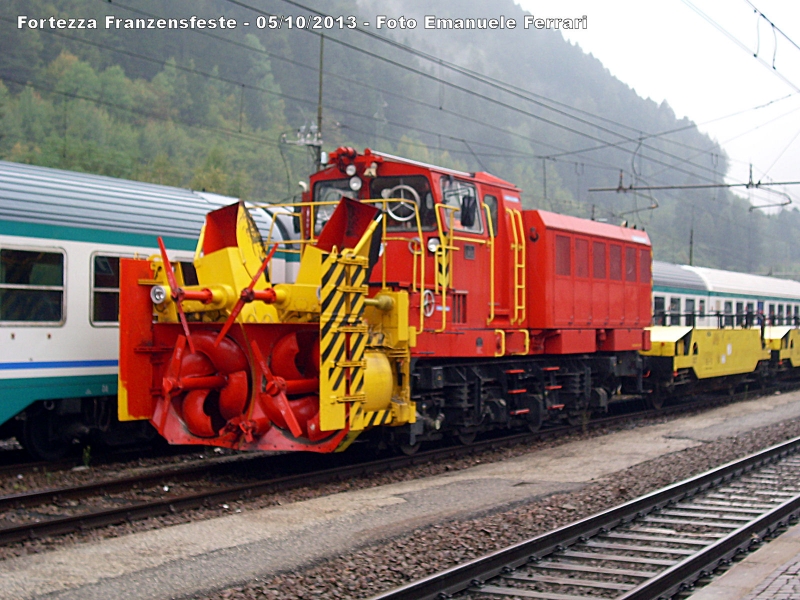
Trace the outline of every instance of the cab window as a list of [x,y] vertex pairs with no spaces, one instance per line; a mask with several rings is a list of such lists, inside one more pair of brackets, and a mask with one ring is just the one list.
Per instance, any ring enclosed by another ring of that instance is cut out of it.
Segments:
[[443,176],[440,181],[443,205],[455,207],[455,211],[443,209],[441,216],[447,224],[454,223],[454,229],[476,233],[483,233],[483,222],[479,210],[478,197],[475,185],[454,178],[450,176]]
[[435,228],[436,218],[433,197],[429,181],[426,176],[417,175],[413,176],[385,177],[374,178],[370,184],[370,198],[392,200],[387,202],[385,206],[379,203],[375,206],[386,211],[387,229],[395,231],[417,231],[417,212],[422,230],[431,230]]
[[349,180],[345,179],[337,180],[321,181],[315,184],[313,196],[314,208],[314,231],[315,235],[319,234],[324,226],[330,218],[339,202],[343,197],[354,200],[358,199],[358,192],[350,189]]

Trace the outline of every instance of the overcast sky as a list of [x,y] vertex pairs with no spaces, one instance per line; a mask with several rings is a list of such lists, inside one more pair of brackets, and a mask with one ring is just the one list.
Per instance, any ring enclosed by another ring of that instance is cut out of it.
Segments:
[[[722,145],[731,159],[729,182],[747,182],[749,162],[753,162],[753,180],[767,177],[775,181],[800,181],[800,50],[792,44],[800,45],[800,0],[751,0],[752,4],[791,39],[774,32],[768,22],[759,18],[746,0],[525,0],[514,0],[537,17],[588,17],[586,30],[564,31],[565,37],[599,59],[611,73],[634,89],[640,96],[660,102],[666,100],[679,118],[686,116]],[[757,203],[763,203],[774,197],[759,191],[739,191]],[[747,51],[689,6],[697,8],[746,47]],[[800,185],[786,188],[800,209]],[[695,159],[711,166],[711,155]],[[747,110],[789,96],[766,107]],[[737,116],[715,120],[740,111],[747,111]],[[752,56],[756,51],[767,67]],[[772,72],[773,57],[776,71],[789,82]]]

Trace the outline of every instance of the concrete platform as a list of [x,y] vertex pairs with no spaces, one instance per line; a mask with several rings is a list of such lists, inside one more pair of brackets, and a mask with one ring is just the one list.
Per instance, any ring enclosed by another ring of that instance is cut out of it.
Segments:
[[796,525],[783,534],[748,556],[712,582],[691,595],[690,600],[800,600],[800,525]]
[[301,567],[423,526],[459,517],[468,517],[562,491],[576,490],[593,480],[663,455],[781,421],[800,417],[800,393],[789,393],[728,406],[697,416],[579,441],[497,463],[423,479],[345,493],[141,533],[4,561],[0,566],[0,599],[49,598],[89,600],[117,597],[147,599],[182,597],[251,580],[257,576]]

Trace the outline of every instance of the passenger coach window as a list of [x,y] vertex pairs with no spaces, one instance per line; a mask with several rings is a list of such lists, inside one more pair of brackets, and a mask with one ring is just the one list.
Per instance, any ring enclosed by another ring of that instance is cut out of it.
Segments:
[[571,274],[571,263],[570,242],[570,238],[565,236],[557,235],[556,237],[555,252],[556,274],[568,276]]
[[670,325],[681,325],[681,299],[678,297],[670,297]]
[[656,325],[666,325],[665,302],[665,298],[660,296],[655,296],[654,301],[653,324]]
[[685,325],[690,326],[694,326],[695,322],[695,299],[686,299],[685,304]]
[[609,277],[611,280],[620,281],[622,280],[622,247],[618,245],[611,245],[610,248],[609,273]]
[[593,277],[597,279],[606,279],[606,247],[604,243],[600,242],[593,242]]
[[724,313],[725,315],[724,324],[726,327],[733,326],[733,317],[732,315],[733,311],[733,307],[732,302],[726,301],[724,304]]
[[64,280],[64,254],[59,252],[46,252],[4,249],[0,251],[0,322],[55,323],[63,322]]
[[625,278],[627,282],[636,282],[636,250],[633,248],[626,248],[625,267],[626,276]]
[[575,273],[576,277],[589,278],[589,245],[587,240],[581,239],[575,239]]
[[93,259],[92,311],[92,323],[118,323],[119,309],[119,257],[95,255]]

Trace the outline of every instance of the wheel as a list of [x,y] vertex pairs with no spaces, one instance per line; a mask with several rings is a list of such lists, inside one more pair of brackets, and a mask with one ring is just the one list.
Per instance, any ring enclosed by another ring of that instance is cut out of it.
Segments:
[[583,410],[578,410],[574,411],[570,411],[567,416],[567,421],[569,425],[573,427],[584,426],[588,423],[590,419],[590,415],[589,411]]
[[535,433],[539,431],[543,422],[543,409],[541,400],[537,398],[534,402],[527,416],[527,428],[531,433]]
[[23,423],[22,432],[20,443],[33,458],[38,460],[55,461],[63,459],[69,452],[71,444],[59,436],[58,432],[60,421],[54,411],[46,409],[40,405],[29,410]]
[[421,442],[418,442],[414,444],[402,444],[398,447],[402,453],[407,456],[412,456],[418,452],[421,446]]
[[415,215],[420,204],[420,198],[418,192],[411,186],[405,184],[401,184],[383,191],[382,196],[386,199],[399,199],[405,201],[387,203],[386,209],[389,215],[395,220],[399,222],[403,222],[411,220]]
[[649,408],[653,410],[660,410],[663,408],[665,400],[664,395],[660,393],[656,390],[649,394],[646,399],[646,403]]
[[462,431],[457,432],[455,437],[461,445],[468,446],[473,444],[477,436],[477,432],[475,431],[462,430]]

